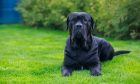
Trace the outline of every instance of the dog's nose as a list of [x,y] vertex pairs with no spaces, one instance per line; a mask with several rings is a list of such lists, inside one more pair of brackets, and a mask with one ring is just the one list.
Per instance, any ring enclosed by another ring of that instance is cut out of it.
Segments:
[[81,28],[83,26],[81,25],[76,25],[77,28]]
[[82,24],[81,23],[77,23],[76,26],[77,28],[81,28],[82,26]]

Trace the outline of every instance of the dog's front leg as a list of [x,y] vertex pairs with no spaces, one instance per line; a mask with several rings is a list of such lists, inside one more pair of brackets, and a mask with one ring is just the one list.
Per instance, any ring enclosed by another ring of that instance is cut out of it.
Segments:
[[62,74],[62,76],[70,76],[72,73],[72,69],[70,67],[62,66],[61,70]]
[[90,65],[90,69],[91,75],[96,76],[102,75],[101,74],[101,70],[100,63],[95,64],[97,65],[91,66]]

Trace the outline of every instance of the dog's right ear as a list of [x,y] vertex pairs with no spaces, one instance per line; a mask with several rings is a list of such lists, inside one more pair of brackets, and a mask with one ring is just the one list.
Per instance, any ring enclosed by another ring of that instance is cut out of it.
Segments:
[[68,16],[66,21],[67,25],[67,31],[69,28],[69,16]]

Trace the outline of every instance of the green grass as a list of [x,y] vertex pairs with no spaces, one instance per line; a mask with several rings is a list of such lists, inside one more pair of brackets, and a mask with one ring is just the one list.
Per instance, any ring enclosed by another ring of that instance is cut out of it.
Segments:
[[140,84],[140,41],[126,40],[128,41],[116,40],[108,39],[109,42],[114,46],[115,50],[129,50],[133,51],[129,54],[122,55],[114,58],[113,60],[102,63],[102,75],[97,77],[90,76],[88,70],[78,71],[74,71],[72,76],[68,77],[63,77],[61,76],[60,67],[63,61],[63,51],[65,43],[65,41],[68,35],[68,33],[60,31],[58,31],[47,29],[48,30],[40,29],[36,29],[20,25],[0,25],[0,84],[19,83],[31,83],[36,84],[34,83],[41,84],[39,83],[52,84],[110,84]]

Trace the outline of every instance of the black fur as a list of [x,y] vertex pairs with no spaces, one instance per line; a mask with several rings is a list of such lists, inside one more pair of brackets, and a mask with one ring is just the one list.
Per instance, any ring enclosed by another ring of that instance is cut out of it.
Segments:
[[126,50],[122,50],[120,51],[116,51],[114,52],[114,56],[119,56],[117,55],[129,53],[131,52]]
[[129,53],[129,51],[122,51],[114,52],[114,50],[110,43],[109,43],[105,40],[101,38],[96,37],[91,35],[91,28],[92,30],[95,26],[95,23],[92,17],[88,14],[84,12],[74,12],[69,15],[67,19],[67,27],[69,30],[69,36],[66,42],[66,44],[64,52],[64,61],[62,67],[62,74],[63,76],[67,76],[71,75],[73,70],[80,69],[90,69],[91,75],[92,75],[96,76],[101,75],[101,71],[100,62],[103,61],[111,60],[113,57],[113,56],[121,54]]

